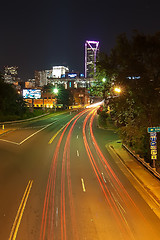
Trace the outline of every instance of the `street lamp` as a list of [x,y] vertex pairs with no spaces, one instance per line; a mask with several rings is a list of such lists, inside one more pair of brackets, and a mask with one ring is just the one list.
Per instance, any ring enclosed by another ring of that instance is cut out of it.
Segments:
[[[58,89],[56,88],[53,89],[54,94],[58,94]],[[54,110],[56,113],[56,104]],[[57,102],[57,101],[56,100],[56,102]]]
[[54,88],[53,91],[56,95],[58,93],[58,89],[56,88]]
[[119,87],[115,87],[114,90],[115,93],[121,93],[121,88]]

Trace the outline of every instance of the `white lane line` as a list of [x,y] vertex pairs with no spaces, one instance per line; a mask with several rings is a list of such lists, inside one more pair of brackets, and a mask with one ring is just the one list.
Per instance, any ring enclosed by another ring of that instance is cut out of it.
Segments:
[[103,172],[101,173],[104,181],[106,184],[106,180],[104,176]]
[[[56,122],[58,122],[57,118],[56,121],[53,122],[47,125],[41,129],[32,134],[25,139],[19,143],[14,142],[2,139],[0,139],[0,141],[2,141],[14,144],[19,145],[21,145],[22,144],[33,136],[45,129],[50,126]],[[62,118],[60,119],[62,119],[66,117],[68,116],[66,116]],[[60,115],[62,114],[58,114],[56,115]]]
[[58,225],[58,206],[56,209],[56,228]]
[[79,151],[77,149],[77,155],[79,158],[80,154],[79,156]]
[[9,143],[16,144],[14,145],[19,145],[19,143],[10,141],[8,141],[10,140],[0,139],[0,141],[3,141]]
[[83,192],[86,192],[85,186],[83,178],[81,178],[81,180]]
[[32,134],[28,137],[19,143],[7,140],[3,139],[0,139],[0,141],[5,141],[3,142],[11,143],[17,145],[21,145],[22,144],[30,138],[38,133],[48,127],[56,122],[56,121],[53,122],[47,125],[41,129]]
[[25,139],[18,144],[21,145],[22,144],[33,136],[45,129],[54,123],[56,122],[53,122],[47,125],[41,129],[32,134]]

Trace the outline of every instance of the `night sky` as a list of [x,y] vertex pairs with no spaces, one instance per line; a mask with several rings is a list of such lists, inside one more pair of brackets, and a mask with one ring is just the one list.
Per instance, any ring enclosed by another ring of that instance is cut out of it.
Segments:
[[36,0],[28,1],[16,0],[1,1],[0,22],[0,71],[3,71],[3,66],[7,65],[11,66],[15,65],[19,67],[19,76],[24,80],[34,77],[34,70],[40,70],[51,69],[53,65],[63,65],[68,66],[70,70],[84,72],[84,44],[86,40],[100,40],[100,50],[108,53],[115,44],[116,37],[121,33],[126,32],[130,37],[133,30],[136,29],[145,34],[153,34],[160,31],[160,1],[156,0],[136,0],[132,1],[126,0],[113,0],[109,1],[101,0],[73,0],[69,1],[65,0],[49,1]]

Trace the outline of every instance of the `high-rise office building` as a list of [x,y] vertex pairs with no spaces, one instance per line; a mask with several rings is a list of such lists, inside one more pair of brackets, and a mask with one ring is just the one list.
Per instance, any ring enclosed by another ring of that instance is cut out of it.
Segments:
[[48,84],[49,80],[52,76],[52,70],[43,70],[41,71],[35,71],[35,85],[38,86],[43,86]]
[[4,69],[4,79],[6,83],[12,84],[19,80],[18,77],[18,72],[17,74],[18,67],[16,66],[5,66]]
[[96,71],[96,62],[97,56],[99,49],[99,41],[91,41],[87,40],[85,43],[85,78],[93,77],[93,73],[97,72]]
[[61,78],[61,76],[66,74],[68,71],[69,73],[69,71],[68,67],[62,66],[53,66],[53,70],[52,75],[53,78]]

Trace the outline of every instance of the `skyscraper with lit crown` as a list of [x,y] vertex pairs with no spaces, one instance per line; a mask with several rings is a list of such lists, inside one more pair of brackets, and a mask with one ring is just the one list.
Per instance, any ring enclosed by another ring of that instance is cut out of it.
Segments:
[[87,40],[85,43],[85,78],[92,77],[93,77],[93,71],[95,74],[96,70],[96,61],[99,49],[99,41],[91,41]]

